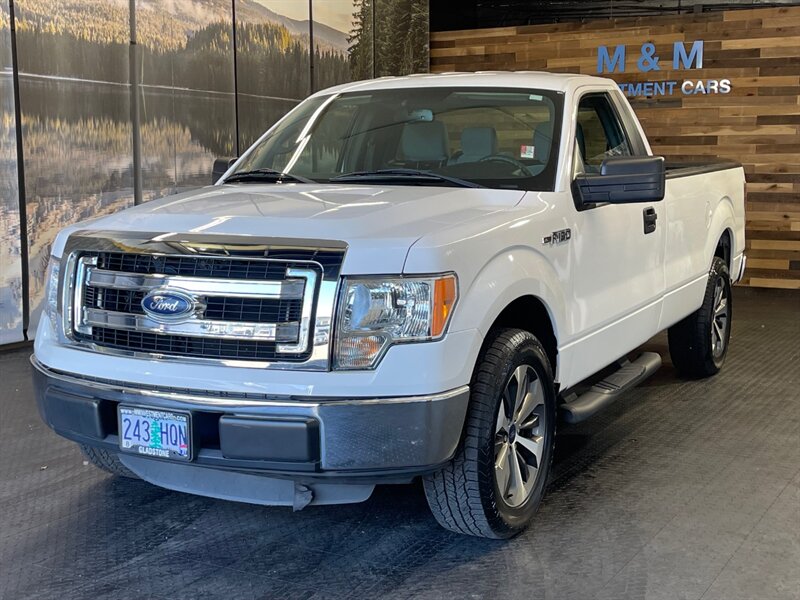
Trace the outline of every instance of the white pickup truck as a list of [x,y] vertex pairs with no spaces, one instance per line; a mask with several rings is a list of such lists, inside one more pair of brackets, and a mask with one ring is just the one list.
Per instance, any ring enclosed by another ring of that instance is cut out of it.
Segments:
[[79,443],[90,461],[108,471],[185,492],[266,505],[303,506],[364,501],[378,483],[406,483],[421,475],[433,515],[447,529],[477,536],[507,538],[527,526],[542,498],[552,461],[557,421],[575,423],[592,415],[659,368],[657,353],[631,354],[656,333],[668,329],[671,360],[685,377],[713,376],[725,360],[731,328],[731,285],[744,273],[744,175],[738,164],[667,166],[651,149],[629,105],[612,80],[586,76],[530,72],[426,75],[353,83],[321,91],[302,102],[229,167],[227,160],[216,185],[156,201],[63,230],[54,242],[48,277],[47,307],[36,336],[33,364],[40,414],[56,432]]

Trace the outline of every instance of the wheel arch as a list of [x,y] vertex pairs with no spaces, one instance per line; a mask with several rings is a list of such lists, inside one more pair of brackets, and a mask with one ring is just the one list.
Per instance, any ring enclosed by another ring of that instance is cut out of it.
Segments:
[[718,257],[723,259],[732,273],[737,242],[735,235],[735,221],[733,204],[730,198],[725,195],[718,203],[710,218],[705,251],[706,261],[709,269],[714,258]]
[[532,295],[526,295],[517,298],[508,304],[497,316],[489,329],[504,328],[517,328],[525,330],[535,335],[544,347],[554,373],[555,374],[558,363],[558,347],[556,335],[551,315],[546,304],[539,297]]
[[731,272],[733,268],[732,262],[733,256],[733,231],[729,228],[725,228],[719,237],[716,248],[713,255],[723,259]]

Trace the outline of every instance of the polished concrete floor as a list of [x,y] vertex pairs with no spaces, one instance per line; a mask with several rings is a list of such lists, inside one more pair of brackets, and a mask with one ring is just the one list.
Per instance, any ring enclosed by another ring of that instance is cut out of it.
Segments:
[[[369,598],[680,599],[759,600],[800,598],[800,295],[737,289],[731,353],[722,374],[707,381],[681,381],[667,360],[656,376],[589,423],[560,430],[553,481],[532,529],[507,543],[458,536],[440,529],[429,514],[419,485],[382,487],[364,504],[339,507],[313,507],[294,514],[288,509],[240,505],[166,491],[138,481],[114,479],[86,464],[75,446],[51,433],[39,420],[32,397],[27,348],[0,353],[0,598],[107,599]],[[662,335],[647,345],[667,354]]]

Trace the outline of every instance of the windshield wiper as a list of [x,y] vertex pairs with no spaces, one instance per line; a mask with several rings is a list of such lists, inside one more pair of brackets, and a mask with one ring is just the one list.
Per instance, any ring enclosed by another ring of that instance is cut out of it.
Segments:
[[246,182],[250,181],[257,182],[270,182],[279,183],[285,181],[291,181],[303,183],[318,183],[313,180],[296,175],[282,172],[268,168],[261,168],[252,170],[236,172],[227,177],[223,183],[242,182]]
[[398,168],[394,169],[386,169],[371,171],[357,171],[333,177],[328,180],[331,182],[344,182],[364,180],[381,181],[388,181],[392,180],[399,181],[430,182],[445,182],[450,183],[459,187],[480,188],[485,187],[476,183],[458,178],[452,177],[431,172],[413,169]]

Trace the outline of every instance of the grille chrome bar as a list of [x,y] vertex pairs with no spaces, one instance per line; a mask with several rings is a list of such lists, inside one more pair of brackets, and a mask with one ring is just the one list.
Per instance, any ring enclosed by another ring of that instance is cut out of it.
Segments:
[[[309,347],[311,327],[311,321],[313,310],[313,301],[303,303],[300,325],[299,326],[299,334],[295,343],[283,344],[279,345],[277,349],[278,353],[302,353]],[[316,291],[317,283],[317,272],[313,270],[303,269],[291,268],[287,270],[287,276],[291,277],[296,276],[301,276],[305,278],[306,288],[306,298],[313,299]]]
[[82,322],[86,326],[95,326],[143,332],[179,335],[194,337],[267,341],[297,343],[301,324],[296,322],[279,324],[218,321],[206,320],[194,316],[181,323],[160,323],[151,319],[145,315],[115,312],[92,308],[84,308]]
[[[205,296],[221,296],[243,298],[302,299],[306,285],[305,278],[291,279],[280,281],[263,281],[177,276],[161,274],[140,274],[109,271],[87,266],[85,270],[85,285],[92,287],[142,291],[146,292],[159,287],[171,287]],[[304,276],[307,270],[302,270]]]

